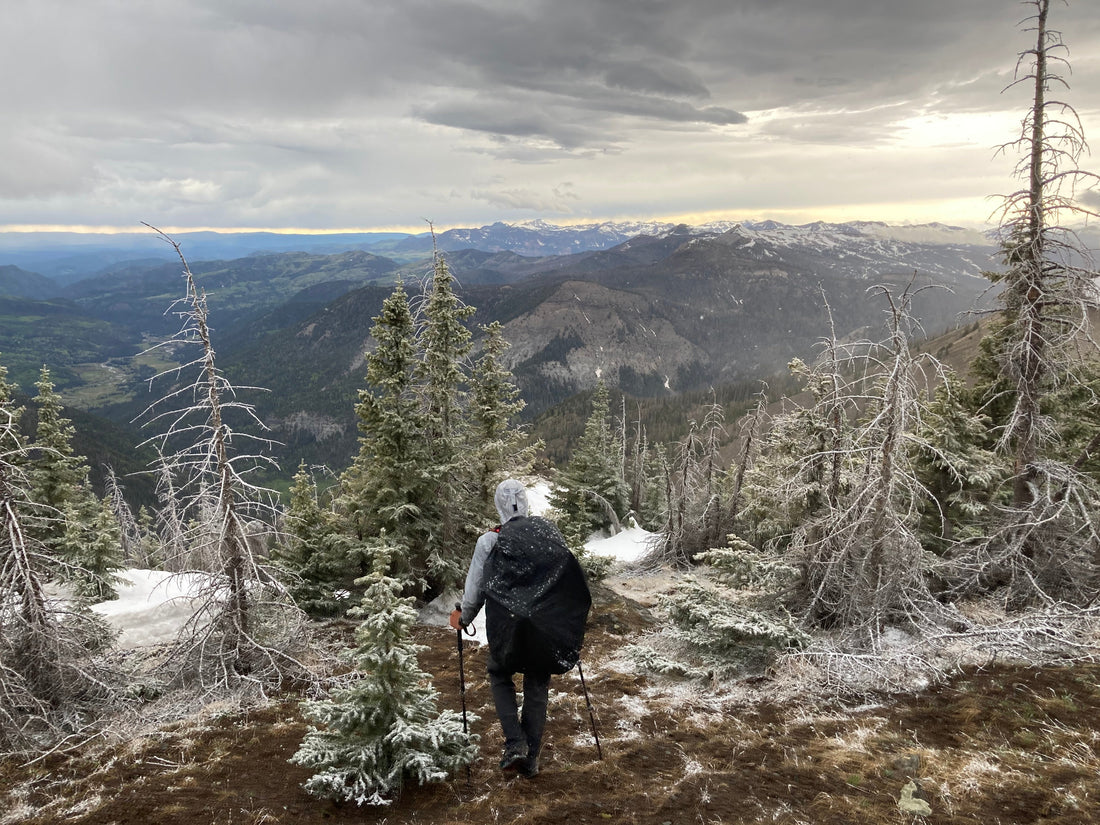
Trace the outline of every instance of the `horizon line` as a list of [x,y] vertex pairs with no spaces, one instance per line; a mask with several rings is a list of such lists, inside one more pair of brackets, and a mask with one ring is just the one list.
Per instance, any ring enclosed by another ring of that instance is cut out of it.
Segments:
[[[663,223],[699,226],[715,222],[758,223],[773,220],[780,224],[785,222],[781,218],[761,216],[747,217],[686,215],[670,217],[630,218],[620,217],[616,218],[560,221],[538,218],[519,220],[498,219],[488,223],[478,222],[456,223],[442,227],[434,224],[427,228],[393,225],[385,226],[316,228],[300,227],[181,226],[153,227],[145,223],[131,226],[75,224],[0,224],[0,233],[101,235],[148,234],[153,235],[159,230],[167,234],[186,234],[203,232],[228,235],[245,234],[301,235],[398,234],[419,235],[456,229],[480,228],[495,223],[528,224],[540,221],[545,223],[564,227],[624,223]],[[978,229],[995,225],[987,222],[981,225],[951,222],[947,220],[905,221],[900,222],[878,219],[829,220],[825,217],[791,224],[796,226],[820,222],[827,223],[878,223],[897,228],[935,225],[952,226],[969,229]]]

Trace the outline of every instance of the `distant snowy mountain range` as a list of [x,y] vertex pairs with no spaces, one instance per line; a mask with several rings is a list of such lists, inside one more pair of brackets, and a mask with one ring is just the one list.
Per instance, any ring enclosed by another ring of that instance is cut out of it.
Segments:
[[[880,222],[816,223],[796,226],[770,221],[751,222],[717,221],[695,226],[662,222],[609,222],[559,226],[540,220],[515,223],[500,222],[474,229],[454,229],[437,234],[436,242],[443,251],[471,248],[492,252],[509,251],[523,255],[546,256],[609,249],[638,236],[661,238],[673,234],[687,234],[700,237],[719,235],[735,230],[769,237],[774,241],[816,246],[820,248],[835,247],[861,238],[938,245],[990,245],[994,242],[982,232],[939,224],[895,226]],[[431,251],[431,236],[418,235],[391,245],[382,243],[393,251]]]
[[[930,245],[992,245],[994,241],[977,231],[937,224],[894,226],[881,222],[813,223],[794,227],[772,221],[748,222],[718,221],[696,226],[659,222],[607,222],[559,226],[539,219],[525,222],[499,222],[477,228],[450,229],[436,234],[435,242],[445,253],[468,248],[486,252],[510,252],[529,257],[557,256],[610,249],[638,236],[663,237],[672,234],[712,236],[736,230],[780,243],[812,245],[822,249],[850,244],[859,240],[898,241]],[[173,260],[174,252],[152,231],[131,233],[105,234],[0,232],[0,266],[12,266],[45,276],[62,286],[87,278],[123,263]],[[376,233],[290,234],[264,232],[222,233],[205,231],[174,234],[190,261],[229,260],[250,256],[294,252],[325,254],[361,250],[407,262],[430,254],[434,244],[431,234]]]

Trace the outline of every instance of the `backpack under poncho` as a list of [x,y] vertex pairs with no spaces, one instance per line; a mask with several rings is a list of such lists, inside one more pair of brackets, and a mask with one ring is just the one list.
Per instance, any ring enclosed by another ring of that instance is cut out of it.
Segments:
[[492,658],[506,671],[560,674],[572,669],[579,660],[591,598],[587,582],[579,563],[552,522],[540,517],[516,517],[500,527],[498,540],[487,558],[483,586],[486,603],[486,629]]

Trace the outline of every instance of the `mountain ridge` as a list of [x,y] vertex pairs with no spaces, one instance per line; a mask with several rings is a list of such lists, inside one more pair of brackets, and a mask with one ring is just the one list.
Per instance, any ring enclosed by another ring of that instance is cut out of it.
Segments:
[[[499,223],[467,236],[437,234],[435,241],[456,278],[460,296],[477,310],[470,329],[499,320],[511,345],[505,357],[534,417],[603,379],[631,395],[657,399],[780,372],[792,357],[812,358],[815,345],[835,327],[841,336],[876,336],[885,315],[868,291],[880,283],[897,293],[928,284],[915,304],[917,317],[929,335],[949,326],[989,288],[981,272],[994,263],[995,245],[971,243],[967,230],[931,225],[906,230],[921,240],[899,240],[885,223],[784,225],[730,222],[701,227],[682,225],[593,225],[579,230],[536,223],[520,228]],[[396,280],[406,281],[413,293],[432,271],[432,237],[427,235],[427,253],[390,257],[383,250],[408,238],[335,253],[289,252],[213,261],[190,261],[199,286],[207,293],[220,367],[239,385],[270,388],[255,403],[294,466],[300,456],[335,466],[349,459],[355,443],[354,400],[363,385],[373,319]],[[84,347],[70,353],[60,345],[67,327],[59,326],[44,343],[51,351],[18,351],[21,341],[0,325],[0,353],[18,362],[13,374],[26,385],[35,365],[59,359],[58,389],[77,404],[127,422],[150,397],[139,381],[166,364],[134,362],[133,353],[175,331],[176,320],[165,312],[182,293],[179,263],[131,261],[62,288],[49,314],[83,333]],[[567,254],[533,255],[512,249],[441,248],[445,242],[530,249],[536,237],[551,248],[587,247]],[[9,306],[27,315],[36,305],[29,297]],[[654,234],[628,234],[642,227]]]

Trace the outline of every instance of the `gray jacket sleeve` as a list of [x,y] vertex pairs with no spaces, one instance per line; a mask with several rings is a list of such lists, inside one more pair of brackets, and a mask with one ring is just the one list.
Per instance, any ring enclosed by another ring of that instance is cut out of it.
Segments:
[[482,588],[486,561],[498,538],[498,534],[494,532],[487,532],[478,539],[466,578],[461,605],[461,622],[464,626],[473,622],[484,604],[485,598]]

